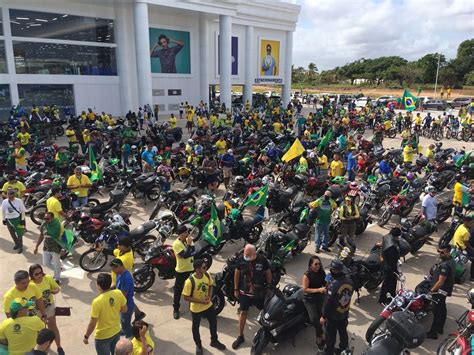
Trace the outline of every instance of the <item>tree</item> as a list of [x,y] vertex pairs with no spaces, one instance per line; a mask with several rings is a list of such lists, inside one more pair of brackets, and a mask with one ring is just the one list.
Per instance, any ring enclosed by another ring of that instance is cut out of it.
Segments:
[[454,68],[457,74],[460,81],[462,81],[468,74],[474,70],[474,39],[469,39],[471,40],[466,40],[461,43],[458,47],[457,56],[454,62]]
[[474,86],[474,70],[473,70],[466,74],[464,80],[465,78],[465,84],[467,85]]
[[[440,68],[446,65],[446,60],[444,55],[436,53],[428,54],[419,59],[417,63],[422,72],[422,83],[434,83],[436,79],[436,75],[438,64],[438,59],[440,62]],[[441,56],[440,58],[439,60],[439,56]]]
[[456,72],[454,68],[454,63],[453,65],[452,63],[447,66],[443,68],[440,69],[439,74],[438,83],[443,86],[454,86],[460,83]]

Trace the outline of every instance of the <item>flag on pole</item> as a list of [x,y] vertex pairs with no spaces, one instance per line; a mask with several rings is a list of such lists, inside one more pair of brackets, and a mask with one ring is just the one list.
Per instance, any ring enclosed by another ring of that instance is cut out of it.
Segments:
[[305,150],[305,149],[298,138],[296,138],[292,145],[284,155],[281,160],[284,162],[292,161],[291,160],[301,155]]
[[90,146],[89,148],[89,166],[91,170],[92,174],[91,175],[91,180],[92,182],[103,179],[102,178],[102,174],[97,163],[93,149]]
[[405,89],[403,93],[402,100],[402,102],[401,102],[405,110],[410,112],[416,109],[416,102],[419,100],[414,96],[406,89]]
[[264,206],[266,205],[268,190],[268,185],[266,185],[261,188],[252,194],[252,195],[248,196],[242,205],[242,207],[251,206]]
[[211,216],[209,220],[205,226],[203,230],[203,236],[206,241],[212,245],[215,246],[219,244],[222,236],[222,225],[220,220],[219,220],[217,212],[213,203],[211,209]]
[[334,133],[332,128],[330,128],[320,142],[318,146],[318,151],[322,151],[328,144],[332,139],[333,137],[333,133]]

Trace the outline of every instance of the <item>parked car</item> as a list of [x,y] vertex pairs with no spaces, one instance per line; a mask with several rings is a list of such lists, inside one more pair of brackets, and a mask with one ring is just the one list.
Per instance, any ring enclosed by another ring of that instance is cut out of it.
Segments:
[[425,96],[419,96],[418,98],[418,102],[422,104],[424,104],[428,102],[429,101],[434,100],[434,98],[433,97]]
[[428,110],[432,110],[445,111],[448,106],[447,102],[444,100],[430,100],[424,103],[423,104],[423,109]]
[[378,105],[386,107],[390,102],[396,102],[397,98],[393,96],[389,95],[391,96],[382,96],[376,99],[375,101],[376,101]]
[[367,105],[368,101],[372,101],[372,99],[368,97],[361,97],[356,100],[356,107],[365,107]]
[[469,105],[472,101],[473,103],[474,98],[466,97],[459,97],[455,98],[451,101],[448,102],[448,106],[449,105],[453,108],[460,108],[458,107]]

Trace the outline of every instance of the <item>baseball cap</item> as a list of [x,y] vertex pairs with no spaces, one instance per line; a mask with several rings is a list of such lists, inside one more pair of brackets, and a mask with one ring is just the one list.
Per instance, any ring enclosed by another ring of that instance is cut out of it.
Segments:
[[20,298],[15,298],[15,299],[11,301],[9,309],[10,309],[10,313],[15,313],[19,311],[24,308],[27,308],[32,307],[36,304],[32,301],[28,301],[24,299]]
[[117,258],[116,258],[112,260],[109,265],[112,267],[124,266],[123,265],[123,263],[121,259]]

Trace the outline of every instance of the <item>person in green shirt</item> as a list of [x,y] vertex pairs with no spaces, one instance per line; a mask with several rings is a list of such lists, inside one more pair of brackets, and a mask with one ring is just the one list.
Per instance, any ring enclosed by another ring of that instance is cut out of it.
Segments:
[[331,217],[332,213],[337,207],[336,203],[331,198],[331,191],[325,191],[324,196],[310,203],[309,207],[316,210],[317,215],[316,219],[315,238],[315,252],[318,253],[320,252],[320,248],[330,253],[330,249],[328,248],[329,234],[329,229],[331,221]]

